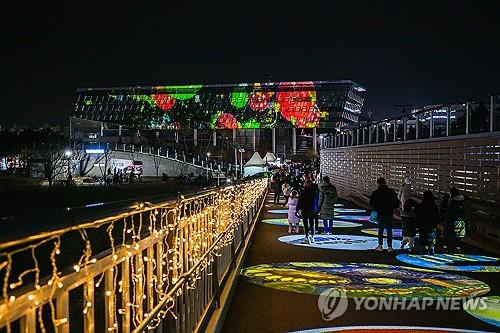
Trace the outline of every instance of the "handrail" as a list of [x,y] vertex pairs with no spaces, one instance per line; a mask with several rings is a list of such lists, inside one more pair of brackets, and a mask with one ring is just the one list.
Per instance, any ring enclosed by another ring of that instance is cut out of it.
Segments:
[[[500,96],[496,95],[486,95],[455,102],[437,105],[420,109],[415,109],[411,113],[376,121],[370,121],[342,128],[332,136],[323,138],[322,147],[327,148],[368,145],[392,142],[404,142],[409,141],[461,135],[473,135],[473,133],[492,133],[500,131],[498,124]],[[474,114],[482,104],[481,114]],[[451,115],[454,113],[461,114],[460,117]],[[477,104],[477,109],[472,108]],[[453,129],[452,123],[456,123]]]
[[[217,295],[218,286],[231,262],[231,257],[241,244],[257,208],[261,204],[267,188],[267,180],[254,180],[210,191],[185,198],[180,196],[177,201],[140,205],[128,212],[62,229],[13,241],[0,246],[0,270],[2,285],[2,301],[0,305],[0,328],[5,326],[7,333],[19,324],[24,332],[34,332],[38,329],[44,332],[50,322],[56,332],[70,332],[70,323],[77,326],[73,312],[69,313],[70,292],[78,288],[83,288],[83,327],[73,326],[71,330],[81,330],[91,332],[98,330],[129,332],[157,327],[160,332],[163,327],[172,326],[177,331],[190,332],[202,319],[202,315]],[[69,251],[66,242],[71,242],[71,252],[78,253],[78,243],[72,240],[81,238],[82,254],[71,269],[71,258],[62,251]],[[92,257],[92,249],[102,247],[102,236],[96,237],[92,234],[101,230],[107,234],[108,250]],[[104,327],[95,319],[94,305],[99,302],[104,304]],[[185,301],[194,302],[194,293],[204,295],[195,307],[199,309],[195,313]],[[50,319],[44,313],[43,308],[50,308]]]

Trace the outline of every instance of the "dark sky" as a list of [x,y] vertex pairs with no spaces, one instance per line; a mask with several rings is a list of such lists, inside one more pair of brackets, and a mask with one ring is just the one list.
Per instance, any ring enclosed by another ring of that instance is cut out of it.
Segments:
[[2,39],[4,95],[1,102],[0,122],[7,125],[13,123],[32,125],[43,122],[66,123],[76,87],[122,86],[132,83],[177,84],[188,83],[226,83],[263,81],[272,76],[275,81],[351,79],[366,87],[365,111],[371,108],[376,118],[398,114],[395,104],[410,103],[416,106],[450,101],[500,91],[500,1],[477,0],[473,1],[388,2],[336,1],[267,1],[229,2],[205,1],[203,6],[194,1],[163,1],[161,6],[138,0],[131,4],[122,1],[110,4],[73,1],[36,7],[24,1],[3,13],[6,37]]

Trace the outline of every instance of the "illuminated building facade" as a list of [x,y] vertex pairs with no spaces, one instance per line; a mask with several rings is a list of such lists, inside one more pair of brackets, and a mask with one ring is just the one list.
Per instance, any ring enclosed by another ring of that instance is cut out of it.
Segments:
[[296,128],[334,128],[357,123],[363,103],[362,93],[365,89],[353,81],[313,81],[208,85],[162,86],[137,86],[113,88],[92,88],[78,89],[72,114],[73,118],[82,119],[143,129],[249,129],[287,127]]

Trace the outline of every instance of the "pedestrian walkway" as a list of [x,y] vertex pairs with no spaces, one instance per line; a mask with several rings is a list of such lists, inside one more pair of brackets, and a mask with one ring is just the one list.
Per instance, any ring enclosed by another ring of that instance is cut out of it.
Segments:
[[[444,311],[432,307],[425,310],[409,309],[382,310],[356,309],[356,304],[351,298],[347,303],[347,308],[344,314],[330,321],[324,320],[318,305],[318,295],[329,288],[342,286],[348,297],[392,296],[407,297],[433,297],[498,296],[500,291],[498,260],[479,257],[445,256],[416,258],[409,256],[396,257],[407,252],[399,250],[397,230],[394,253],[373,251],[377,243],[374,231],[377,225],[368,221],[369,212],[363,211],[347,202],[342,202],[343,207],[338,207],[338,222],[334,224],[333,235],[317,235],[315,244],[308,246],[300,243],[303,237],[287,234],[286,213],[281,205],[274,205],[269,195],[256,229],[253,244],[250,249],[230,306],[223,328],[223,332],[289,332],[326,327],[357,326],[417,326],[450,328],[489,331],[494,332],[500,329],[481,320],[461,309]],[[463,253],[487,256],[492,255],[471,247],[463,246]],[[426,263],[438,264],[440,268],[433,267],[433,272],[413,265],[418,264],[425,267]],[[472,261],[476,265],[486,265],[488,272],[470,269]],[[442,269],[447,264],[453,266],[454,270]],[[460,264],[468,268],[461,271]],[[497,307],[497,321],[500,314]]]

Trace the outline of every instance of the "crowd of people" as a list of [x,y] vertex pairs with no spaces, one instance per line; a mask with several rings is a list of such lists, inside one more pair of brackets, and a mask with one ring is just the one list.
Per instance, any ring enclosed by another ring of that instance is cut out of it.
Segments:
[[[402,248],[408,245],[410,253],[416,250],[415,238],[418,230],[419,247],[424,254],[434,254],[438,238],[442,239],[442,248],[444,252],[451,251],[456,253],[461,251],[460,246],[460,239],[464,237],[466,229],[465,218],[465,197],[454,187],[450,188],[449,194],[445,194],[438,205],[438,198],[430,191],[424,191],[421,202],[417,202],[413,197],[410,178],[406,177],[398,193],[393,189],[388,187],[385,179],[381,177],[377,180],[378,188],[371,194],[370,205],[376,213],[376,220],[378,224],[378,246],[374,249],[381,252],[383,248],[384,229],[387,234],[387,251],[392,252],[392,234],[394,210],[400,207],[401,227],[403,239],[401,243]],[[437,226],[441,223],[444,227],[442,233],[438,232]]]
[[[385,179],[382,177],[377,180],[378,188],[370,195],[370,205],[373,209],[371,219],[378,224],[378,244],[374,250],[383,251],[383,240],[387,237],[387,252],[393,252],[393,237],[394,215],[399,210],[402,234],[401,249],[407,248],[409,252],[419,251],[423,253],[431,254],[435,252],[438,239],[442,241],[442,251],[460,252],[460,238],[465,237],[465,199],[456,188],[452,188],[440,201],[431,191],[424,191],[421,200],[415,199],[410,178],[406,177],[398,192],[388,186]],[[330,182],[330,178],[326,176],[319,180],[317,168],[300,164],[295,164],[279,170],[274,173],[271,182],[271,187],[274,193],[274,204],[281,204],[288,208],[288,233],[300,233],[300,222],[302,222],[305,244],[315,243],[315,234],[320,233],[331,234],[334,221],[335,204],[338,200],[336,187]],[[436,226],[440,223],[445,227],[441,234]],[[319,217],[323,220],[323,227],[319,228]],[[279,201],[284,196],[284,202]]]
[[274,174],[272,180],[272,188],[274,192],[274,204],[280,204],[281,195],[285,196],[283,206],[288,208],[289,233],[300,233],[299,224],[302,219],[305,236],[303,243],[315,243],[315,233],[320,232],[319,223],[319,215],[323,220],[323,227],[321,231],[327,234],[331,234],[332,230],[334,214],[334,208],[337,201],[337,191],[334,185],[331,184],[328,176],[323,177],[319,186],[318,174],[316,165],[310,165],[298,163],[282,169]]

